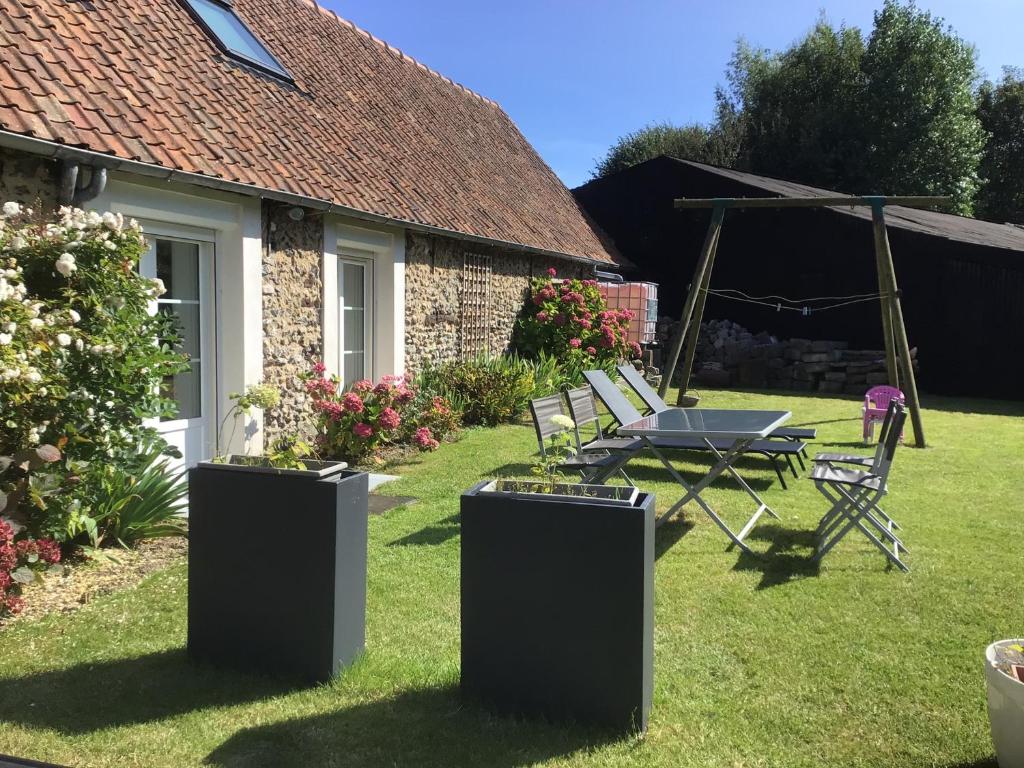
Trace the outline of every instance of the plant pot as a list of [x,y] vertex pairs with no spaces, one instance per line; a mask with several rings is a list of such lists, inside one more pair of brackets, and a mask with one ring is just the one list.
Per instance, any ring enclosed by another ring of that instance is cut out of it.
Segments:
[[654,496],[641,492],[630,505],[595,503],[592,499],[486,492],[484,481],[461,497],[461,688],[466,697],[483,702],[499,712],[603,726],[622,731],[645,731],[651,704],[653,684],[653,616]]
[[494,480],[483,486],[477,493],[486,495],[491,494],[513,495],[519,498],[533,498],[540,493],[549,498],[571,501],[583,501],[596,504],[610,504],[622,506],[632,506],[639,494],[638,489],[631,486],[561,483],[554,483],[549,491],[542,492],[549,485],[546,481],[526,480]]
[[990,645],[986,650],[986,675],[988,708],[993,744],[1000,768],[1024,768],[1024,683],[1005,674],[994,666],[997,648],[1007,644],[1024,644],[1024,639],[998,641]]
[[364,649],[367,546],[367,474],[347,470],[344,463],[294,470],[203,461],[189,472],[188,653],[194,659],[241,670],[321,682],[332,678]]

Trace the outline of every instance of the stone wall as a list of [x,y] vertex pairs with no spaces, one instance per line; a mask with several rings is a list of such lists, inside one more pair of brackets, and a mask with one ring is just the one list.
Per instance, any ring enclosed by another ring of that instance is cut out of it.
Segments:
[[[828,393],[862,394],[871,386],[888,383],[884,350],[850,350],[847,342],[828,340],[791,339],[781,340],[765,332],[755,334],[730,320],[712,320],[701,324],[691,380],[694,386],[767,388]],[[659,321],[658,333],[662,348],[666,348],[679,324],[665,317]],[[911,351],[915,372],[919,369],[915,348]]]
[[0,202],[14,201],[47,212],[56,209],[59,180],[59,166],[56,161],[33,155],[0,148]]
[[428,362],[441,362],[459,359],[463,352],[462,311],[463,292],[466,288],[463,273],[466,254],[486,257],[490,268],[488,326],[488,353],[499,354],[508,348],[515,320],[523,306],[531,277],[543,274],[553,265],[562,277],[586,276],[593,273],[592,267],[576,262],[479,245],[456,239],[409,232],[406,241],[406,318],[405,358],[407,372],[416,373]]
[[312,360],[322,358],[322,282],[323,222],[320,216],[308,214],[298,223],[287,216],[288,207],[268,203],[264,205],[263,314],[263,381],[281,390],[281,405],[266,414],[264,440],[271,441],[283,435],[306,434],[312,425],[304,388],[299,376],[309,369]]

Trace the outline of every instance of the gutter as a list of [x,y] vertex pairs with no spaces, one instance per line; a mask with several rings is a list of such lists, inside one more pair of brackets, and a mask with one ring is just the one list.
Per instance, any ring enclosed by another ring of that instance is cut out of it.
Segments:
[[440,236],[527,253],[568,260],[609,269],[619,268],[616,264],[524,245],[519,243],[469,234],[450,229],[372,213],[317,198],[309,197],[196,173],[180,171],[154,164],[125,159],[99,152],[71,147],[60,143],[0,130],[0,147],[65,161],[87,162],[95,167],[130,173],[142,176],[296,205],[326,213],[335,214],[373,223],[403,227],[415,232]]

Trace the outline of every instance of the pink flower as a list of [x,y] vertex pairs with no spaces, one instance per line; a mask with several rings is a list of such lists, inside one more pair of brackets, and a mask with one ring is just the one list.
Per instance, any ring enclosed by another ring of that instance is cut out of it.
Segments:
[[554,267],[550,267],[547,271],[548,275],[553,278],[557,275],[557,271]]
[[8,595],[6,598],[6,606],[8,611],[13,615],[20,613],[24,607],[24,602],[23,598],[13,595]]
[[439,447],[439,442],[433,438],[431,431],[425,427],[420,427],[414,432],[413,440],[419,447],[425,450],[433,450]]
[[313,372],[318,375],[322,375],[326,370],[325,364],[321,361],[319,361],[314,364],[313,368]]
[[570,346],[574,348],[579,348],[583,345],[579,338],[572,338],[569,342]]
[[596,348],[592,346],[588,346],[585,351],[592,356],[596,356],[597,352]]
[[352,390],[356,392],[368,392],[374,388],[372,382],[366,379],[362,379],[355,382],[352,386]]
[[554,320],[555,325],[560,326],[564,326],[567,321],[567,316],[563,313],[560,312],[555,315]]
[[345,411],[352,413],[362,413],[365,407],[362,398],[354,391],[345,394],[342,399],[342,405]]
[[390,381],[383,380],[373,388],[374,394],[381,396],[389,394],[394,386]]
[[37,541],[39,556],[44,563],[51,564],[55,564],[61,561],[61,553],[59,544],[55,541],[51,539],[40,539]]
[[404,386],[399,389],[394,401],[398,404],[405,404],[412,401],[415,397],[415,390]]
[[378,418],[378,425],[383,429],[389,431],[397,429],[401,422],[398,412],[389,407],[385,407],[381,412]]
[[548,313],[543,310],[537,313],[536,318],[539,322],[546,322],[548,318]]
[[584,318],[578,321],[581,327],[588,329],[592,328],[592,323],[590,319]]
[[629,342],[629,347],[634,357],[637,358],[641,357],[642,353],[642,349],[638,343],[634,341]]
[[370,425],[363,422],[357,422],[353,427],[353,432],[357,437],[364,438],[369,438],[374,434],[374,430]]

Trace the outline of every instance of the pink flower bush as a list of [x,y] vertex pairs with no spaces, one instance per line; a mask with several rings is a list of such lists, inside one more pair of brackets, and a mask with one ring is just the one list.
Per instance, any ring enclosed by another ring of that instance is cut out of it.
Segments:
[[609,310],[601,294],[597,281],[592,279],[571,279],[556,281],[556,271],[550,268],[546,277],[534,278],[529,298],[516,328],[514,341],[516,348],[525,354],[534,357],[544,352],[566,362],[569,367],[606,367],[625,359],[639,356],[639,345],[628,343],[627,332],[633,313],[627,310]]
[[[316,362],[304,377],[305,390],[309,394],[317,427],[317,434],[314,441],[320,454],[326,457],[344,460],[354,465],[376,455],[383,446],[404,443],[414,445],[424,450],[433,450],[440,445],[434,434],[444,435],[457,429],[459,418],[444,398],[421,396],[416,389],[408,384],[404,376],[384,376],[377,384],[365,379],[354,382],[346,392],[337,377],[327,377],[322,363]],[[418,438],[419,426],[427,429],[427,438]]]
[[34,571],[59,563],[61,559],[60,545],[55,540],[47,538],[34,539],[22,538],[15,542],[15,530],[7,520],[0,518],[0,617],[19,614],[24,608],[24,600],[20,594],[22,580],[20,572],[25,571],[31,576]]

